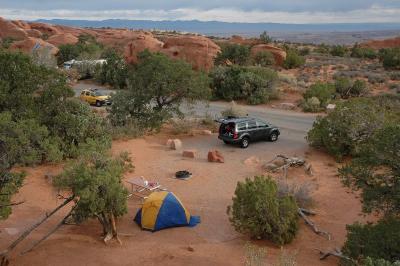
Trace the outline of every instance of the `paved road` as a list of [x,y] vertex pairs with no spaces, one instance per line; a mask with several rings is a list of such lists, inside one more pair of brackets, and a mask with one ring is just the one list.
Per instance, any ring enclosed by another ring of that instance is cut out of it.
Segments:
[[[249,115],[269,122],[279,127],[282,131],[282,135],[300,142],[305,143],[304,137],[315,121],[316,115],[276,109],[270,108],[263,106],[244,106],[243,108]],[[185,114],[199,117],[203,116],[207,113],[213,117],[220,117],[222,111],[228,108],[230,104],[222,102],[213,102],[209,103],[198,103],[190,107],[186,104],[183,104],[182,109]],[[73,88],[77,97],[83,89],[96,88],[106,94],[110,94],[116,91],[114,91],[102,86],[89,83],[77,83]]]

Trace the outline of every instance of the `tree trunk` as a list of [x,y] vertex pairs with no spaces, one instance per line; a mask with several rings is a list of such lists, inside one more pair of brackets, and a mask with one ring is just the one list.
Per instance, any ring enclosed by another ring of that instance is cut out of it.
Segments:
[[22,252],[21,251],[21,255],[25,254],[31,251],[42,242],[48,238],[51,235],[58,230],[61,226],[65,224],[68,218],[71,216],[72,212],[73,211],[75,206],[70,210],[70,211],[59,223],[59,224],[55,227],[43,237],[34,243],[31,247],[27,249]]
[[18,244],[26,238],[29,234],[43,223],[50,217],[74,199],[75,196],[70,196],[72,197],[68,198],[60,205],[51,212],[49,213],[39,221],[35,224],[33,225],[21,234],[19,238],[18,238],[8,247],[0,253],[0,257],[6,256],[9,252],[13,250]]
[[105,231],[104,237],[104,241],[106,244],[111,240],[114,238],[118,241],[119,244],[122,244],[122,242],[119,238],[116,227],[115,217],[113,213],[109,213],[111,214],[102,214],[106,219],[104,220],[108,221],[105,223],[106,226],[103,225],[103,231]]

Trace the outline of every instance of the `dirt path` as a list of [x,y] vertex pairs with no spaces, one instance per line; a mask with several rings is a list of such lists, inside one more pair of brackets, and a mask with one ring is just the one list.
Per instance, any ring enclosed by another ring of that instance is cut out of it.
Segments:
[[[143,231],[132,221],[140,205],[140,201],[132,198],[128,203],[129,212],[118,221],[120,232],[131,236],[124,236],[122,247],[115,243],[105,246],[100,237],[101,229],[97,221],[90,221],[79,226],[65,226],[33,251],[23,256],[18,256],[18,252],[38,238],[62,217],[62,212],[52,219],[30,237],[13,255],[12,265],[244,265],[244,245],[250,239],[235,232],[229,223],[226,211],[238,181],[261,173],[260,165],[244,165],[244,160],[253,155],[264,161],[271,159],[282,147],[277,143],[259,143],[244,151],[240,149],[215,142],[215,136],[202,136],[183,139],[184,147],[198,149],[199,159],[183,159],[180,152],[167,150],[163,144],[166,137],[158,137],[124,141],[118,141],[113,144],[112,152],[129,151],[132,155],[136,169],[134,174],[130,174],[125,177],[142,175],[151,180],[157,181],[177,195],[192,214],[201,216],[202,223],[194,228],[175,228],[153,233]],[[314,248],[328,249],[341,246],[345,238],[345,225],[359,219],[360,204],[353,194],[348,194],[337,179],[334,160],[321,153],[312,151],[307,153],[307,158],[313,162],[315,176],[311,177],[307,176],[299,169],[289,172],[290,178],[303,182],[313,182],[317,188],[314,195],[318,214],[314,219],[321,228],[332,233],[334,238],[331,242],[314,234],[300,221],[301,228],[294,242],[284,248],[297,253],[298,265],[336,265],[338,260],[331,258],[321,263]],[[26,169],[28,174],[24,186],[16,197],[27,200],[25,204],[15,207],[13,214],[0,224],[0,246],[4,247],[24,229],[59,203],[56,197],[57,193],[43,177],[46,172],[60,172],[60,166],[41,166]],[[212,164],[205,161],[207,149],[218,148],[224,153],[226,164]],[[254,243],[268,248],[268,263],[273,265],[280,250],[264,241],[258,241]],[[189,181],[181,181],[172,178],[174,171],[188,169],[194,174]],[[303,156],[307,148],[305,144],[285,149],[286,154]],[[195,251],[188,251],[189,246]]]

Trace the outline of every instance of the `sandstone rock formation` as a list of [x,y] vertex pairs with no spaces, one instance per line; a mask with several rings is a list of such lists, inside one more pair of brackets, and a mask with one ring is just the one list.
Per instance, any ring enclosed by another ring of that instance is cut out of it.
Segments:
[[42,34],[46,34],[48,36],[56,35],[57,34],[61,34],[62,32],[54,26],[48,24],[42,23],[34,22],[29,24],[32,30],[33,29],[40,31]]
[[58,46],[57,47],[64,44],[76,44],[78,41],[78,37],[75,36],[70,33],[63,33],[65,34],[60,34],[54,35],[48,38],[47,42],[54,45],[54,46]]
[[147,49],[152,52],[157,52],[162,50],[163,44],[162,42],[155,38],[154,38],[152,34],[148,32],[140,32],[126,45],[124,55],[127,62],[132,63],[137,63],[137,55],[141,52]]
[[393,48],[400,47],[400,37],[395,38],[382,40],[374,40],[361,44],[362,47],[367,47],[372,48],[378,50],[384,48]]
[[0,17],[0,38],[2,39],[6,38],[10,38],[18,40],[20,40],[24,39],[28,37],[28,35],[25,31],[25,30],[19,27],[13,23],[9,21],[5,20]]
[[201,36],[188,36],[184,36],[170,37],[166,39],[163,48],[161,52],[173,58],[183,59],[192,65],[194,69],[201,70],[209,70],[213,67],[214,63],[214,59],[220,51],[220,47],[208,38]]
[[59,51],[58,48],[51,44],[43,40],[38,38],[28,37],[27,39],[20,41],[14,42],[10,47],[11,50],[17,50],[21,51],[25,53],[31,53],[36,49],[41,49],[45,48],[50,49],[52,55],[56,55]]
[[267,51],[265,52],[270,52],[274,56],[276,64],[281,66],[286,58],[286,52],[282,49],[271,45],[265,44],[259,44],[254,46],[251,49],[251,55],[254,56],[260,52]]

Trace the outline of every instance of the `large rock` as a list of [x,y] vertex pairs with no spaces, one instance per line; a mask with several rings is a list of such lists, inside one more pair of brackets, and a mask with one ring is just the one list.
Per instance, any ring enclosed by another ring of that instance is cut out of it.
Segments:
[[75,44],[78,42],[78,38],[70,33],[66,33],[64,34],[60,34],[54,35],[49,38],[48,38],[47,42],[53,44],[53,45],[58,47],[58,46],[66,44]]
[[152,34],[148,32],[141,32],[138,34],[133,39],[133,40],[128,43],[125,48],[125,53],[124,53],[126,61],[129,63],[137,63],[137,55],[141,52],[147,49],[152,52],[158,52],[162,50],[163,44],[162,42],[155,38],[154,38]]
[[224,158],[222,154],[217,150],[212,150],[214,151],[209,151],[208,156],[208,161],[211,162],[224,163]]
[[58,34],[62,34],[62,31],[61,31],[54,26],[49,24],[43,23],[34,22],[29,24],[31,28],[39,31],[43,34],[45,34],[48,36],[50,36]]
[[9,38],[10,38],[18,40],[26,39],[28,36],[27,32],[23,29],[19,27],[13,23],[4,19],[0,17],[0,39]]
[[44,37],[43,36],[43,35],[40,31],[33,29],[27,29],[26,31],[29,37],[40,38]]
[[197,151],[195,150],[185,150],[184,152],[183,150],[182,156],[188,158],[195,158],[196,156]]
[[30,37],[26,39],[21,41],[14,42],[10,47],[11,50],[18,50],[28,54],[32,53],[35,49],[42,49],[46,48],[51,50],[50,51],[52,55],[56,55],[58,53],[59,49],[53,45],[41,39]]
[[214,65],[214,60],[217,55],[220,51],[220,47],[208,38],[201,36],[188,36],[177,36],[166,38],[163,48],[161,52],[167,55],[172,58],[181,59],[185,60],[192,65],[194,69],[199,70],[210,70]]
[[277,65],[282,65],[287,56],[286,52],[282,49],[271,45],[265,44],[260,44],[253,46],[251,49],[251,55],[254,56],[258,54],[260,52],[271,52],[274,57],[275,61]]

